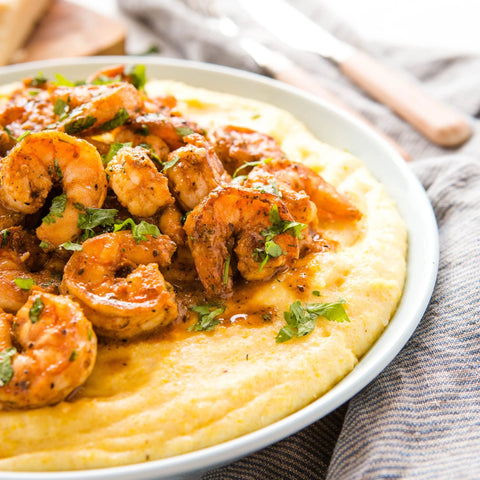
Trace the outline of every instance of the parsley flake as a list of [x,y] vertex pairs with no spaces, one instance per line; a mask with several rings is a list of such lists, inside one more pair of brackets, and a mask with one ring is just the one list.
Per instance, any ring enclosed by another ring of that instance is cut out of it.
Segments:
[[189,127],[187,126],[181,126],[179,127],[175,127],[175,130],[177,134],[181,137],[184,137],[192,134],[196,132]]
[[248,167],[253,167],[271,162],[272,158],[268,157],[257,161],[246,162],[239,167],[235,170],[232,176],[233,179],[237,176],[238,172]]
[[58,246],[69,251],[81,251],[82,249],[82,245],[79,243],[75,243],[71,241],[67,241]]
[[29,130],[24,131],[18,138],[16,138],[17,143],[21,141],[29,135],[31,134],[31,131]]
[[281,193],[275,180],[273,179],[266,185],[259,182],[252,184],[253,188],[257,189],[262,193],[269,193],[277,196],[282,199],[282,193]]
[[88,116],[77,118],[72,119],[64,125],[65,132],[68,134],[73,135],[77,134],[92,127],[96,122],[98,120],[90,115],[86,115]]
[[12,363],[12,356],[18,352],[15,347],[11,346],[6,348],[0,352],[0,388],[6,385],[10,382],[13,377],[14,373]]
[[31,83],[30,81],[30,86],[35,87],[41,87],[45,85],[47,83],[48,79],[44,76],[43,72],[38,72],[36,76],[32,78]]
[[226,260],[224,265],[223,280],[223,284],[226,285],[228,284],[229,272],[231,258],[229,255]]
[[260,262],[259,272],[260,273],[270,258],[277,258],[284,253],[280,246],[273,240],[275,236],[284,233],[288,233],[297,239],[301,236],[301,232],[306,226],[305,224],[293,221],[282,220],[278,211],[277,205],[274,205],[269,212],[269,219],[272,225],[262,231],[261,235],[265,237],[265,243],[263,248],[256,248],[252,254],[253,260]]
[[284,233],[288,233],[292,236],[296,238],[301,238],[301,231],[306,228],[306,224],[294,221],[282,220],[279,213],[277,205],[274,205],[271,209],[269,213],[269,218],[272,225],[266,229],[265,229],[260,233],[267,238],[267,239],[280,234]]
[[68,114],[70,108],[67,102],[60,98],[58,98],[54,106],[54,113],[58,116],[60,121],[66,118]]
[[114,142],[110,147],[108,152],[104,158],[103,159],[103,165],[105,166],[111,161],[121,148],[126,147],[132,147],[132,142],[122,143],[118,142]]
[[284,318],[287,325],[282,328],[277,334],[276,339],[276,343],[282,343],[295,337],[299,337],[307,335],[311,333],[315,326],[316,319],[321,316],[330,321],[334,321],[340,323],[350,321],[344,308],[345,300],[340,299],[336,302],[328,303],[306,303],[303,306],[299,300],[292,303],[288,312],[284,312]]
[[187,331],[208,331],[214,329],[214,327],[220,323],[220,319],[216,318],[217,316],[222,314],[225,311],[226,307],[222,305],[198,305],[190,307],[190,309],[198,314],[198,319],[197,323],[189,327]]
[[19,287],[22,290],[30,290],[32,286],[36,284],[34,280],[30,278],[16,278],[15,277],[14,282],[18,288]]
[[163,170],[166,170],[173,167],[180,159],[181,158],[177,155],[172,158],[172,159],[168,161],[163,164]]
[[49,243],[44,241],[41,241],[39,245],[40,248],[48,250],[51,247]]
[[63,173],[59,165],[57,157],[55,157],[54,162],[54,166],[55,172],[60,180],[64,179],[63,178]]
[[132,235],[137,244],[141,241],[145,241],[149,239],[145,235],[150,235],[157,238],[161,233],[158,227],[143,220],[137,225],[132,218],[127,218],[126,220],[120,223],[115,224],[114,228],[114,232],[130,228],[132,232]]
[[62,194],[53,198],[49,213],[41,220],[47,225],[52,224],[56,222],[56,218],[62,218],[66,207],[67,199],[67,194]]
[[145,65],[141,64],[134,64],[125,67],[125,74],[130,77],[130,82],[139,90],[143,90],[146,83],[146,70]]
[[56,80],[54,83],[59,86],[66,86],[73,87],[77,85],[73,82],[69,80],[61,74],[57,73],[54,74]]
[[112,119],[104,123],[100,126],[100,130],[105,131],[112,130],[122,125],[127,121],[129,117],[129,113],[128,112],[125,108],[121,108],[114,116]]
[[42,298],[40,297],[36,297],[29,311],[29,317],[32,323],[36,323],[39,319],[39,317],[44,308],[44,304]]
[[107,227],[113,225],[115,221],[115,217],[119,210],[113,209],[86,208],[84,213],[79,214],[77,226],[84,231],[81,236],[81,240],[83,240],[96,236],[94,229],[97,227]]
[[2,239],[1,242],[0,247],[3,247],[7,245],[8,243],[8,238],[10,234],[10,230],[9,229],[5,229],[1,231],[1,235]]

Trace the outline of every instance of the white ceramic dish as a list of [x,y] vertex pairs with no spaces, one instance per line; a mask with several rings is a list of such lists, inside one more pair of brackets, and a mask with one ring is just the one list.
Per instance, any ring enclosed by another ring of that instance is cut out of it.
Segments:
[[42,72],[51,79],[56,72],[72,80],[82,79],[102,66],[121,63],[141,63],[146,65],[148,77],[178,80],[197,86],[257,99],[273,104],[288,111],[305,123],[312,133],[325,142],[342,149],[347,149],[362,160],[378,180],[382,182],[396,203],[407,225],[409,236],[408,264],[406,285],[398,310],[386,330],[352,372],[321,398],[297,412],[265,428],[213,447],[174,457],[146,463],[103,469],[67,472],[29,473],[0,472],[0,479],[19,480],[95,480],[190,479],[197,478],[201,473],[230,462],[282,439],[296,432],[324,416],[351,398],[381,372],[407,342],[420,320],[429,302],[436,279],[438,264],[438,236],[435,218],[425,191],[402,158],[382,139],[359,121],[333,106],[299,90],[261,76],[212,65],[176,60],[146,57],[94,57],[89,58],[46,61],[0,68],[0,85]]

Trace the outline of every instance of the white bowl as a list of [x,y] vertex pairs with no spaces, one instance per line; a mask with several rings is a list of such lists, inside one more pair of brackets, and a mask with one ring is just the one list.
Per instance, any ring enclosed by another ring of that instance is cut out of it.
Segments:
[[293,434],[324,416],[347,401],[379,374],[404,346],[421,319],[430,299],[436,279],[438,264],[438,236],[435,218],[425,191],[406,163],[389,144],[357,119],[342,111],[337,107],[300,90],[258,75],[223,67],[187,61],[147,57],[92,57],[79,59],[67,59],[30,63],[0,68],[0,85],[43,72],[47,78],[59,73],[72,80],[83,78],[103,66],[121,63],[140,63],[146,65],[148,77],[178,80],[192,85],[252,98],[273,104],[290,112],[307,126],[312,133],[323,141],[341,149],[347,149],[363,161],[376,178],[382,182],[395,202],[407,225],[409,246],[406,284],[400,304],[392,320],[382,335],[352,371],[330,391],[306,407],[275,423],[260,430],[209,448],[169,458],[140,464],[102,469],[65,472],[0,472],[0,479],[44,480],[77,479],[95,480],[188,479],[197,478],[201,473],[231,462]]

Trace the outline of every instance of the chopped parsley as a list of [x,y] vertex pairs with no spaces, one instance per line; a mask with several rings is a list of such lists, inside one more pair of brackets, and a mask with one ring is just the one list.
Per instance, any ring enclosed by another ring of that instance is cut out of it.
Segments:
[[306,303],[303,306],[299,300],[292,303],[288,312],[284,312],[284,318],[287,325],[282,328],[277,334],[276,339],[276,343],[282,343],[295,337],[299,337],[307,335],[311,333],[315,326],[316,319],[321,316],[330,321],[334,321],[340,323],[350,321],[344,308],[345,300],[340,299],[336,302],[330,303]]
[[39,317],[44,308],[44,304],[42,298],[40,297],[36,297],[29,311],[29,317],[32,323],[36,323],[39,319]]
[[255,261],[260,262],[259,272],[261,272],[263,268],[270,258],[277,258],[284,253],[281,248],[273,239],[276,236],[283,233],[287,233],[296,238],[301,238],[301,232],[306,226],[305,224],[293,221],[282,220],[278,211],[277,205],[275,205],[270,209],[269,218],[271,225],[262,231],[261,235],[265,237],[265,243],[263,248],[256,248],[252,255]]
[[54,113],[58,116],[60,121],[66,118],[68,114],[70,108],[67,102],[60,98],[58,98],[54,106]]
[[180,158],[177,154],[176,156],[163,164],[163,170],[166,170],[173,167],[180,159]]
[[81,240],[85,240],[92,237],[96,236],[94,229],[97,227],[107,227],[113,225],[115,221],[115,217],[119,210],[113,209],[86,208],[84,213],[80,214],[78,219],[77,226],[84,231],[81,236]]
[[182,215],[180,220],[182,225],[184,225],[186,221],[188,216],[191,212],[191,210],[190,210],[186,212]]
[[126,143],[114,142],[110,147],[110,148],[103,160],[103,165],[105,166],[111,161],[121,148],[126,147],[132,147],[132,143],[130,142]]
[[67,194],[62,194],[53,198],[49,213],[41,220],[47,225],[52,224],[56,222],[56,218],[62,218],[65,210],[67,201]]
[[231,258],[229,255],[226,260],[224,265],[223,280],[223,284],[226,285],[228,284],[229,272]]
[[45,85],[47,83],[48,79],[44,76],[43,72],[38,72],[38,74],[34,77],[33,78],[30,83],[30,86],[35,87],[41,87]]
[[253,167],[271,162],[272,158],[268,157],[257,161],[246,162],[239,167],[235,170],[232,176],[233,179],[237,176],[238,172],[248,167]]
[[0,388],[6,385],[10,382],[13,377],[14,373],[12,363],[12,356],[16,354],[17,352],[16,348],[12,346],[6,348],[0,352]]
[[69,80],[61,74],[57,73],[55,73],[55,80],[56,78],[55,84],[59,86],[66,86],[73,87],[77,84]]
[[220,319],[216,318],[216,317],[224,312],[226,307],[222,305],[197,305],[190,308],[190,309],[198,314],[198,319],[197,323],[189,327],[187,331],[208,331],[214,329],[214,327],[220,323]]
[[29,278],[15,278],[13,282],[17,285],[16,286],[23,290],[30,290],[32,286],[36,285],[35,284],[35,282],[33,279]]
[[137,225],[132,218],[129,218],[124,221],[120,223],[115,224],[114,228],[114,232],[130,228],[132,232],[132,235],[137,244],[141,241],[145,241],[149,239],[145,235],[150,235],[157,238],[161,233],[158,227],[143,220]]
[[29,135],[31,134],[31,130],[26,130],[18,137],[16,137],[14,136],[12,131],[6,127],[4,126],[2,126],[2,128],[13,141],[19,142]]
[[252,255],[255,261],[260,262],[259,272],[261,272],[263,268],[270,258],[277,258],[284,253],[280,246],[272,240],[266,240],[263,248],[256,248]]
[[[268,193],[273,194],[281,198],[282,197],[282,193],[281,193],[275,180],[273,179],[266,185],[259,182],[252,184],[253,188],[257,189],[262,193]],[[236,177],[238,178],[242,177],[240,176],[241,177]]]
[[3,247],[7,245],[8,243],[8,238],[10,234],[10,230],[9,229],[5,229],[1,231],[1,236],[2,238],[0,247]]
[[32,133],[31,132],[30,130],[29,130],[24,131],[18,138],[16,138],[17,143],[18,142],[19,142],[25,138]]
[[72,119],[64,125],[65,132],[68,134],[73,135],[77,134],[92,127],[96,123],[97,119],[88,114],[87,116],[74,119]]
[[122,125],[127,121],[129,117],[129,113],[128,112],[125,108],[121,108],[114,116],[112,119],[104,123],[100,126],[100,130],[105,131],[112,130]]
[[80,251],[82,250],[82,246],[80,243],[76,243],[71,241],[67,241],[58,246],[69,251]]
[[126,75],[130,76],[130,81],[138,90],[142,90],[146,83],[146,70],[145,65],[141,64],[135,64],[126,66],[124,71]]
[[78,357],[78,352],[76,350],[72,350],[71,354],[69,358],[70,363],[71,362],[75,361]]
[[179,127],[175,127],[175,130],[177,134],[181,137],[184,137],[192,134],[196,132],[189,127],[187,126],[181,126]]
[[63,178],[63,173],[59,165],[57,157],[55,157],[54,162],[54,166],[55,172],[59,179],[60,180],[64,179]]
[[141,125],[141,126],[137,128],[134,132],[136,134],[138,134],[144,136],[148,136],[150,133],[150,131],[147,125]]
[[116,82],[120,82],[122,79],[120,75],[117,75],[113,77],[111,77],[104,75],[100,75],[94,79],[91,83],[94,85],[105,85],[110,84]]
[[274,236],[278,235],[282,233],[288,233],[292,236],[296,238],[301,238],[301,232],[306,226],[306,224],[294,221],[282,220],[278,211],[277,205],[274,205],[271,209],[269,213],[269,218],[272,225],[260,233],[268,239]]

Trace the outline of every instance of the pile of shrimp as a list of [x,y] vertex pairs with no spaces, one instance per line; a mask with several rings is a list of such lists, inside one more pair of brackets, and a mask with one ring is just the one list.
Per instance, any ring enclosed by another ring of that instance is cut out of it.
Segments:
[[172,96],[151,98],[145,94],[143,67],[118,65],[97,72],[80,84],[49,81],[42,76],[25,79],[0,108],[0,408],[37,408],[67,399],[85,382],[95,365],[98,337],[128,339],[174,324],[191,308],[178,298],[181,290],[198,290],[205,301],[227,300],[241,283],[267,281],[288,269],[301,257],[330,247],[321,235],[320,222],[356,222],[362,215],[349,199],[307,166],[289,160],[275,139],[266,134],[229,124],[209,131],[182,117]]

